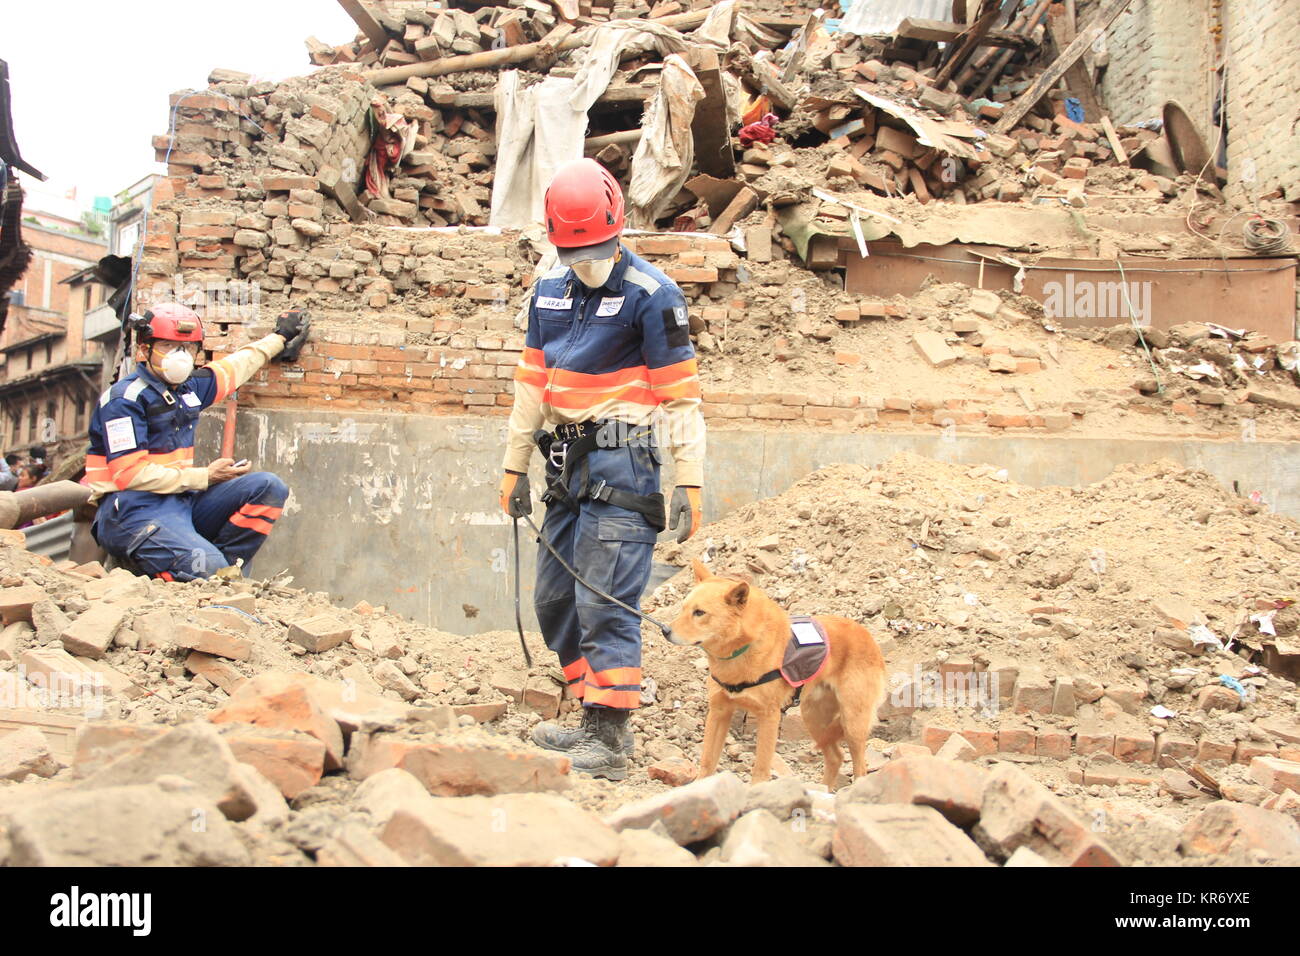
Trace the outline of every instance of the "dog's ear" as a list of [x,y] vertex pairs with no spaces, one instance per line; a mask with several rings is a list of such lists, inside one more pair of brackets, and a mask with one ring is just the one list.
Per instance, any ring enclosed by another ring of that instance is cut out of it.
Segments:
[[750,585],[745,582],[737,582],[726,595],[726,602],[733,607],[738,609],[742,609],[746,606],[749,595]]
[[711,575],[707,567],[698,559],[692,559],[692,567],[696,582],[700,582],[708,579]]

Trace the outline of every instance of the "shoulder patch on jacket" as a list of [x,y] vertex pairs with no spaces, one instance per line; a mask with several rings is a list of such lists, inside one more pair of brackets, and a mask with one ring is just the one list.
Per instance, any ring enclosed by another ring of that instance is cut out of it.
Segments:
[[148,383],[141,378],[137,378],[124,388],[123,397],[128,400],[136,400],[144,389],[147,387]]
[[629,266],[624,273],[624,281],[628,281],[646,290],[647,293],[654,294],[661,287],[661,283],[646,273],[638,269],[634,266]]
[[558,265],[546,272],[542,277],[544,279],[551,279],[564,278],[568,272],[568,266]]
[[661,313],[667,345],[671,348],[678,348],[690,345],[689,330],[689,319],[687,307],[683,304],[663,309]]

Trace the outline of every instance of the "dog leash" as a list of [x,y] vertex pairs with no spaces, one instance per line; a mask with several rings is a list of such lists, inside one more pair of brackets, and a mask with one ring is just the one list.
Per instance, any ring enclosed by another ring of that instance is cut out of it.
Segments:
[[518,519],[516,516],[513,520],[515,586],[514,591],[514,608],[517,628],[527,668],[531,670],[533,663],[525,638],[521,619],[520,602],[521,584],[520,551]]
[[[670,643],[679,645],[683,643],[674,636],[671,627],[638,610],[597,588],[585,580],[557,551],[528,515],[522,515],[523,519],[534,532],[540,541],[567,572],[585,587],[658,628]],[[518,518],[515,522],[516,582],[516,591],[515,598],[517,622],[518,616],[520,582],[518,568],[519,553],[518,532]],[[519,625],[521,640],[523,635],[521,625]]]

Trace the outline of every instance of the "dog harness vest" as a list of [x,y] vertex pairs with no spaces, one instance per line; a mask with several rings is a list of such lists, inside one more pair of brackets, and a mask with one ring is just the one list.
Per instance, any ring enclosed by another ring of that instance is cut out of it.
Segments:
[[829,657],[829,638],[822,624],[810,616],[791,616],[791,634],[786,646],[781,666],[766,673],[754,681],[737,684],[729,684],[714,678],[717,683],[730,693],[736,694],[779,678],[796,689],[796,700],[803,685],[817,677],[824,668]]

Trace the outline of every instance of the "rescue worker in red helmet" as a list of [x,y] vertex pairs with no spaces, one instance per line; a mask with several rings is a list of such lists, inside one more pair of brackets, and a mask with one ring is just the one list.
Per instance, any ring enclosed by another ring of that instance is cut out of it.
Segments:
[[194,368],[202,352],[204,333],[199,315],[183,305],[168,302],[131,318],[129,330],[135,334],[137,367],[102,395],[90,421],[86,473],[97,508],[92,530],[96,539],[111,555],[132,563],[149,576],[182,581],[207,577],[242,560],[245,571],[281,513],[289,491],[283,481],[271,473],[250,471],[250,465],[221,457],[205,467],[194,467],[194,435],[201,410],[229,396],[271,359],[295,360],[307,337],[310,323],[304,312],[283,312],[273,333],[203,367]]
[[[705,439],[700,387],[684,295],[669,277],[620,243],[625,201],[616,179],[597,162],[584,158],[560,166],[545,195],[546,230],[560,263],[533,283],[524,353],[518,365],[499,502],[508,515],[529,514],[532,508],[527,471],[535,441],[546,459],[547,509],[541,532],[589,584],[636,608],[650,575],[653,544],[666,522],[660,484],[661,444],[673,452],[676,483],[666,521],[684,542],[700,525]],[[641,696],[641,620],[574,579],[546,548],[539,548],[534,606],[547,646],[557,654],[571,693],[584,704],[581,725],[570,730],[547,722],[534,729],[533,740],[542,747],[566,753],[577,771],[616,780],[625,778],[633,741],[628,721]],[[544,422],[555,430],[534,436]]]

